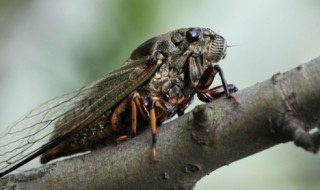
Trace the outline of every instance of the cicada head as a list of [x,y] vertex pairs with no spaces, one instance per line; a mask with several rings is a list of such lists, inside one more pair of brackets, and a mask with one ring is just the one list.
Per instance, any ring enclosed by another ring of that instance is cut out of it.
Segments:
[[203,56],[207,62],[212,63],[216,63],[223,59],[226,55],[227,44],[224,38],[208,28],[181,28],[159,36],[150,39],[143,43],[137,48],[133,51],[130,57],[131,60],[135,60],[140,59],[143,57],[152,55],[156,52],[162,53],[165,57],[178,56],[187,56],[191,54],[197,56]]
[[191,44],[189,45],[195,44],[192,48],[195,53],[199,53],[203,55],[207,62],[214,63],[216,63],[223,59],[226,55],[227,43],[225,39],[210,29],[206,28],[190,28],[190,29],[186,31],[186,40]]

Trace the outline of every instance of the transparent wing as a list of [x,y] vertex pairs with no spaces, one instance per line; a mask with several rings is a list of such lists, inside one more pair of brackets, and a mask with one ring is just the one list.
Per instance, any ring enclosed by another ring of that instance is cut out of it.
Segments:
[[83,90],[81,91],[75,92],[58,97],[49,101],[30,111],[17,121],[9,126],[0,136],[0,171],[2,172],[24,159],[27,156],[39,148],[44,144],[48,142],[50,136],[54,131],[54,124],[59,118],[63,117],[63,113],[69,109],[70,109],[72,104],[76,104],[89,90]]
[[[88,124],[107,111],[141,85],[153,75],[160,67],[156,64],[149,64],[152,59],[152,56],[139,60],[130,62],[119,69],[108,74],[104,77],[84,87],[79,90],[53,99],[45,103],[30,111],[17,121],[8,127],[0,136],[0,177],[12,170],[18,167],[34,158],[33,155],[39,152],[43,153],[57,144],[57,140],[67,138],[75,132]],[[138,68],[142,69],[146,72],[141,72],[137,80],[133,81],[129,79],[131,74]]]

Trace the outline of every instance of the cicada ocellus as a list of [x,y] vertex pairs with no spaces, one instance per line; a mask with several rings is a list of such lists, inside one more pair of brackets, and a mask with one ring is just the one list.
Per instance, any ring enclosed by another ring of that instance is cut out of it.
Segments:
[[[238,90],[234,85],[227,84],[218,62],[226,56],[227,43],[225,39],[208,28],[183,28],[149,39],[132,52],[131,56],[127,59],[122,67],[109,73],[102,78],[74,92],[62,96],[49,101],[26,114],[23,118],[12,125],[0,136],[0,176],[3,176],[35,158],[41,156],[40,163],[46,163],[56,158],[92,150],[102,145],[106,145],[134,137],[150,125],[152,136],[152,159],[156,158],[156,129],[158,124],[171,118],[176,114],[182,115],[191,102],[196,93],[200,100],[207,102],[214,100],[224,95],[233,97],[229,94]],[[209,89],[217,72],[222,80],[222,85],[214,88]]]

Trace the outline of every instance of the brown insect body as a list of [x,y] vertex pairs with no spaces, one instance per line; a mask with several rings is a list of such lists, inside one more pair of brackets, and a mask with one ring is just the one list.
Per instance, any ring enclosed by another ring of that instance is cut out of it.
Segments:
[[[41,162],[45,163],[55,158],[94,149],[102,144],[106,145],[112,142],[119,136],[130,136],[131,119],[127,116],[131,114],[131,106],[130,102],[133,93],[138,93],[143,104],[144,109],[150,107],[151,103],[151,98],[156,98],[160,100],[158,106],[154,106],[158,122],[162,122],[170,118],[179,111],[183,111],[190,103],[194,95],[197,91],[196,84],[206,69],[210,66],[215,64],[225,56],[226,47],[226,43],[223,38],[208,29],[180,29],[149,40],[144,43],[136,49],[128,60],[125,65],[129,66],[133,62],[158,53],[163,54],[165,62],[160,67],[150,80],[146,81],[143,85],[139,87],[112,109],[84,128],[67,140],[49,151],[42,156]],[[138,129],[146,127],[145,122],[149,118],[147,109],[144,116],[140,112],[137,119],[139,124]],[[130,74],[133,83],[138,74],[145,71],[143,67],[136,67]],[[187,31],[192,31],[196,34],[198,39],[191,43],[186,40]],[[206,86],[202,93],[206,93],[213,80],[210,80]],[[116,129],[112,131],[112,119],[116,120],[114,126]],[[214,69],[211,75],[213,76],[218,72]],[[62,134],[56,133],[52,138]],[[60,127],[58,121],[56,128]],[[147,62],[145,66],[152,63]],[[221,42],[215,42],[216,39]]]
[[[176,114],[182,115],[191,102],[196,93],[203,102],[209,102],[225,95],[234,99],[229,93],[237,91],[235,85],[227,84],[218,62],[226,56],[226,42],[224,38],[207,28],[181,28],[148,40],[135,49],[122,67],[109,73],[104,77],[77,91],[52,100],[31,111],[21,120],[9,127],[3,139],[7,139],[4,143],[0,143],[0,168],[0,177],[5,175],[40,155],[42,164],[57,158],[96,149],[98,147],[108,145],[134,136],[150,126],[152,137],[152,159],[156,158],[156,132],[157,124],[169,119]],[[220,76],[223,85],[209,89],[217,72]],[[29,118],[38,119],[33,123],[28,123]],[[20,135],[17,140],[10,138],[16,134]],[[47,144],[40,143],[47,139]],[[52,131],[44,129],[52,127]],[[26,128],[23,123],[28,124]],[[50,107],[46,108],[48,103]]]

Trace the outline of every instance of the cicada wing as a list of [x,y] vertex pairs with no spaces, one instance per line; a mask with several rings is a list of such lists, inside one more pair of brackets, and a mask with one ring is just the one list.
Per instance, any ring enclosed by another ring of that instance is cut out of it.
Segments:
[[44,144],[48,142],[50,136],[54,131],[54,124],[58,119],[62,117],[64,112],[71,108],[73,104],[76,104],[83,97],[88,93],[88,90],[83,90],[61,96],[57,98],[51,100],[32,110],[26,114],[20,119],[8,127],[0,136],[0,173],[10,168],[17,163],[21,162],[25,158],[31,154],[40,147]]
[[[94,82],[84,87],[79,90],[53,99],[45,103],[30,111],[19,120],[8,127],[0,136],[0,177],[5,175],[61,143],[64,140],[68,138],[78,131],[85,127],[114,106],[123,99],[127,97],[130,93],[150,79],[159,68],[160,64],[155,64],[152,56],[142,59],[133,61],[114,71],[108,74],[101,79]],[[130,75],[137,67],[145,69],[133,82],[130,78]]]

